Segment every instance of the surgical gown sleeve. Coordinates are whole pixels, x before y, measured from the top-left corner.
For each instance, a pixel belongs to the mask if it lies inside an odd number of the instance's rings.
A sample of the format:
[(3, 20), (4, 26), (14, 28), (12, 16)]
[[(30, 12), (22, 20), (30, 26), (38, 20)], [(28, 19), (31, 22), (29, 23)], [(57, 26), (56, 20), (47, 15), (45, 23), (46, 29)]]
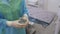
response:
[(1, 13), (0, 14), (0, 34), (2, 34), (2, 32), (6, 26), (6, 21), (3, 17)]
[(25, 0), (22, 2), (22, 6), (24, 7), (22, 7), (24, 14), (28, 14), (28, 9), (27, 9)]

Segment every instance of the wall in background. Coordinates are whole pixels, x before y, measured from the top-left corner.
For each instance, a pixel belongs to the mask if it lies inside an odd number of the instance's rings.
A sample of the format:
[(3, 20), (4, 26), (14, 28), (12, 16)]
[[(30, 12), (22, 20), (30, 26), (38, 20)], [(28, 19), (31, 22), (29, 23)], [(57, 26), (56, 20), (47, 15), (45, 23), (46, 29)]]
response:
[[(44, 4), (44, 10), (47, 10), (51, 12), (57, 13), (59, 9), (59, 0), (42, 0)], [(38, 1), (40, 2), (41, 0)], [(40, 4), (40, 3), (39, 2), (39, 4)]]
[(52, 12), (57, 13), (59, 8), (59, 2), (58, 1), (60, 0), (48, 0), (48, 9), (47, 10)]
[[(45, 9), (43, 10), (47, 10), (51, 12), (57, 13), (59, 8), (59, 0), (38, 0), (39, 2), (39, 7)], [(41, 4), (42, 4), (42, 5), (41, 6)]]

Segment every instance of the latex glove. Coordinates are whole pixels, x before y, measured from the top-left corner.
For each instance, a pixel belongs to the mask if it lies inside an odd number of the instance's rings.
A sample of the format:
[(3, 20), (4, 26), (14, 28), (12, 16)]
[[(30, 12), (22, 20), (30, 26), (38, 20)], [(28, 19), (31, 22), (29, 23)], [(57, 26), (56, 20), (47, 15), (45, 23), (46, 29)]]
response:
[(29, 23), (28, 17), (27, 14), (23, 14), (25, 15), (21, 18), (24, 20), (27, 20), (25, 21), (27, 22), (22, 24), (28, 25)]
[(28, 21), (25, 22), (27, 23), (22, 24), (18, 22), (21, 20), (12, 21), (8, 21), (5, 23), (9, 26), (12, 26), (18, 28), (25, 28), (28, 24), (29, 22), (28, 17), (25, 13), (23, 17), (21, 18)]

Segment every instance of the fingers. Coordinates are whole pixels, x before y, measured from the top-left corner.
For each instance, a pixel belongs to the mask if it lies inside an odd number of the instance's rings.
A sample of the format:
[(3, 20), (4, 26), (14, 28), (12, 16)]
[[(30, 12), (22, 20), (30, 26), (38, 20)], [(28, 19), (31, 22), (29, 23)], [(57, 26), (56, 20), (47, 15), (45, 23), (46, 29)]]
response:
[(27, 25), (26, 24), (14, 23), (11, 25), (16, 28), (25, 28)]
[(28, 25), (26, 24), (22, 24), (19, 23), (16, 25), (20, 28), (24, 28)]
[(25, 15), (21, 18), (24, 20), (26, 20), (26, 24), (29, 24), (28, 16), (25, 16)]

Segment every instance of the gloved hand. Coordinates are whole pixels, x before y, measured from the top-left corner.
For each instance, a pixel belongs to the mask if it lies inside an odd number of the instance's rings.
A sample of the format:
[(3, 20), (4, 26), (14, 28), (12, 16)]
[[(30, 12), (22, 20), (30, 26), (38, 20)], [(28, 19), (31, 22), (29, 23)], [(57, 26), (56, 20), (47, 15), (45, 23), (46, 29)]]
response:
[(24, 16), (21, 18), (27, 21), (26, 22), (22, 24), (23, 23), (19, 23), (20, 19), (15, 21), (8, 21), (5, 23), (9, 26), (12, 26), (18, 28), (25, 28), (29, 23), (28, 17), (25, 13)]

